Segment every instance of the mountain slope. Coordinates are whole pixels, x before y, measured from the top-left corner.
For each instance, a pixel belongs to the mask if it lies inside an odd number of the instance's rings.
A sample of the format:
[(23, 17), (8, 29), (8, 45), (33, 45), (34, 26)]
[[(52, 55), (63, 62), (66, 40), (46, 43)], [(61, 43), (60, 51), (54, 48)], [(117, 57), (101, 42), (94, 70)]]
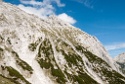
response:
[(19, 84), (54, 84), (113, 84), (111, 83), (120, 84), (118, 83), (123, 84), (125, 83), (125, 77), (118, 73), (113, 61), (109, 56), (107, 52), (99, 41), (94, 37), (62, 21), (55, 16), (51, 16), (46, 19), (41, 19), (33, 15), (28, 14), (18, 8), (17, 7), (7, 3), (1, 2), (0, 3), (0, 75), (1, 73), (0, 79), (6, 82), (11, 81), (12, 83)]
[(115, 65), (119, 67), (118, 68), (121, 72), (122, 73), (125, 75), (125, 53), (123, 53), (119, 54), (116, 58), (115, 56), (115, 59), (114, 59), (117, 65)]

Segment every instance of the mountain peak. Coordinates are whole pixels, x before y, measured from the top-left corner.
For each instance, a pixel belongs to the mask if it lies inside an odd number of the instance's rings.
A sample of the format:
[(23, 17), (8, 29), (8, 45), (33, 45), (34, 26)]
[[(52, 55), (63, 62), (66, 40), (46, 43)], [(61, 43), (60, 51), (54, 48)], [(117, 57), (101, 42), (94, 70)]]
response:
[(47, 17), (50, 19), (54, 19), (52, 20), (57, 19), (58, 19), (56, 15), (51, 15)]
[(117, 65), (118, 70), (125, 76), (125, 53), (122, 53), (120, 54), (114, 58), (115, 61)]
[(68, 23), (67, 23), (59, 18), (55, 15), (51, 15), (45, 20), (47, 21), (51, 24), (56, 27), (56, 26), (60, 28), (60, 27), (63, 28), (64, 26), (64, 28), (68, 26), (70, 27), (74, 27)]
[(119, 55), (115, 57), (115, 61), (121, 62), (121, 63), (125, 62), (125, 53), (123, 53), (119, 54)]

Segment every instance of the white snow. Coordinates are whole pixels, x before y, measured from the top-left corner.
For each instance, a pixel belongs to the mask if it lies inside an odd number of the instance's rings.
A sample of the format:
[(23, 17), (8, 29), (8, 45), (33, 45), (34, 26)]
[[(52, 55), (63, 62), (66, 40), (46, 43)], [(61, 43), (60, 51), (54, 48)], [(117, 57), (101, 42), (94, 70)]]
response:
[(40, 67), (38, 63), (36, 63), (38, 62), (34, 60), (32, 63), (32, 67), (34, 70), (34, 72), (31, 78), (27, 79), (33, 84), (54, 84), (46, 74), (45, 76), (45, 74), (41, 68)]

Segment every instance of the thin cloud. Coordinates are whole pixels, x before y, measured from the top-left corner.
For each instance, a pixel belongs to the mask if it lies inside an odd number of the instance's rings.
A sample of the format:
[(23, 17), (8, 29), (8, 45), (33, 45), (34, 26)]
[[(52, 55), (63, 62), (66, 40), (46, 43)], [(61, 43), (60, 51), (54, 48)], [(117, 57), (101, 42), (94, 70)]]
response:
[(82, 4), (88, 8), (94, 9), (93, 8), (94, 6), (93, 5), (95, 2), (95, 0), (72, 0)]
[(60, 2), (62, 1), (58, 0), (43, 0), (43, 3), (42, 1), (40, 2), (41, 1), (29, 0), (20, 0), (21, 3), (26, 4), (40, 6), (44, 6), (48, 4), (49, 5), (53, 3), (56, 3), (58, 7), (64, 7), (66, 5)]
[(67, 15), (66, 13), (61, 13), (63, 14), (58, 15), (58, 19), (59, 18), (64, 21), (68, 23), (72, 24), (76, 23), (76, 20), (72, 18), (72, 17)]
[(121, 49), (125, 48), (125, 41), (124, 43), (120, 43), (116, 44), (108, 45), (105, 46), (108, 51), (111, 51)]

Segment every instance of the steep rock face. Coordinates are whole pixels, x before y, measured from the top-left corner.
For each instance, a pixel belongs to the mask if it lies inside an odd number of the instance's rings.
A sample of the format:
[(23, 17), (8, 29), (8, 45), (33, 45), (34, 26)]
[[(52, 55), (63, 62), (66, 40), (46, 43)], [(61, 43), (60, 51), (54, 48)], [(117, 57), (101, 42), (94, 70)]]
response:
[(94, 37), (62, 21), (55, 16), (51, 16), (46, 19), (41, 19), (33, 15), (30, 15), (21, 10), (15, 6), (2, 2), (0, 2), (0, 75), (0, 80), (2, 80), (5, 82), (9, 82), (9, 81), (15, 84), (70, 84), (113, 84), (111, 83), (120, 84), (118, 83), (124, 84), (125, 79), (122, 75), (117, 72), (112, 59), (111, 59), (106, 51), (100, 42)]
[(119, 54), (116, 58), (115, 56), (115, 59), (114, 59), (117, 65), (119, 70), (125, 75), (125, 53), (123, 53)]

